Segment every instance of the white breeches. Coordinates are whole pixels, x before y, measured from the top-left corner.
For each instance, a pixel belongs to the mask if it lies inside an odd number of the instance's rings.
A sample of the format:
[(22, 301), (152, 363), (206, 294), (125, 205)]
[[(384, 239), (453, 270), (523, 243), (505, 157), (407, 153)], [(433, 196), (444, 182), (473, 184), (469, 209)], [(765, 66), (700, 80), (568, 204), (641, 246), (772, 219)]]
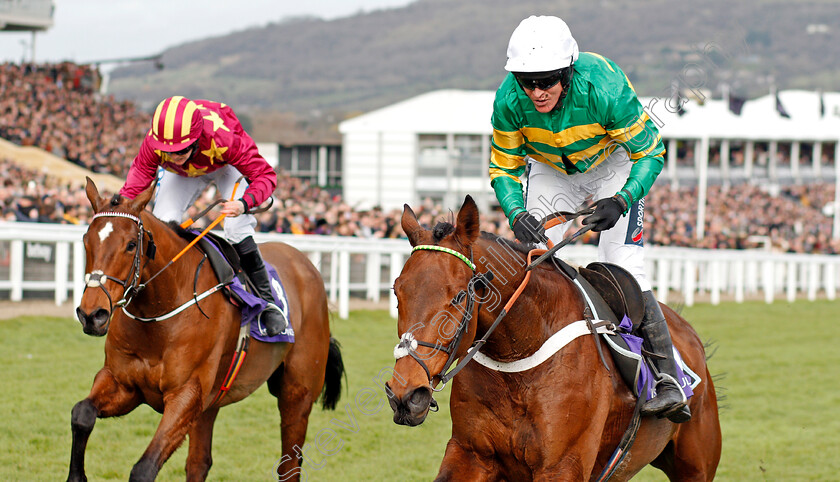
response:
[[(163, 169), (159, 169), (153, 214), (161, 220), (181, 222), (185, 212), (212, 181), (216, 185), (220, 196), (227, 200), (240, 198), (248, 186), (244, 178), (236, 188), (236, 194), (232, 197), (234, 186), (241, 173), (231, 165), (227, 165), (213, 172), (196, 177), (184, 177)], [(234, 244), (242, 241), (249, 236), (253, 236), (255, 232), (256, 220), (253, 215), (244, 214), (236, 217), (228, 217), (223, 221), (225, 237), (229, 241)]]
[[(525, 200), (527, 210), (539, 220), (556, 211), (576, 212), (584, 203), (588, 205), (597, 200), (612, 196), (622, 189), (629, 175), (632, 164), (623, 149), (618, 149), (610, 157), (594, 168), (584, 173), (569, 175), (545, 164), (529, 159), (528, 181)], [(627, 270), (635, 277), (643, 291), (651, 290), (651, 286), (644, 270), (644, 249), (642, 241), (642, 233), (644, 213), (644, 198), (634, 203), (628, 213), (620, 218), (614, 227), (600, 233), (598, 248), (598, 260), (619, 265)], [(546, 234), (554, 244), (562, 241), (570, 223), (565, 223), (547, 230)]]

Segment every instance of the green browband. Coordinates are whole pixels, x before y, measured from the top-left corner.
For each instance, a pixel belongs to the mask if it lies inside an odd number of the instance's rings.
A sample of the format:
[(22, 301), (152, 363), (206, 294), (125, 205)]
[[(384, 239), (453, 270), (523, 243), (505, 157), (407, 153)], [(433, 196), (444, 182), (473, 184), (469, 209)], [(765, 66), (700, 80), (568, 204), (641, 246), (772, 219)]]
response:
[(476, 271), (476, 265), (464, 255), (454, 250), (444, 247), (433, 245), (419, 245), (412, 248), (412, 253), (418, 250), (427, 250), (444, 252), (455, 256), (464, 262), (469, 266), (471, 270)]

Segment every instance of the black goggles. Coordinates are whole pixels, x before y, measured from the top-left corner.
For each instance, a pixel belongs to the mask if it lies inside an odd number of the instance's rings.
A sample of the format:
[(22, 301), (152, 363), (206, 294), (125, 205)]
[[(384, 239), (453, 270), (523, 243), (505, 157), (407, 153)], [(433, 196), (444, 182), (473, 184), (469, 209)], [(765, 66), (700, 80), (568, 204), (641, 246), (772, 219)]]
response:
[(541, 75), (535, 78), (532, 74), (518, 73), (514, 73), (515, 78), (523, 89), (530, 90), (540, 89), (541, 90), (547, 90), (562, 82), (565, 87), (572, 72), (571, 66), (566, 68), (560, 69), (547, 75)]
[(170, 155), (177, 155), (179, 156), (187, 154), (192, 151), (192, 150), (195, 146), (195, 142), (178, 151), (173, 152), (169, 152)]

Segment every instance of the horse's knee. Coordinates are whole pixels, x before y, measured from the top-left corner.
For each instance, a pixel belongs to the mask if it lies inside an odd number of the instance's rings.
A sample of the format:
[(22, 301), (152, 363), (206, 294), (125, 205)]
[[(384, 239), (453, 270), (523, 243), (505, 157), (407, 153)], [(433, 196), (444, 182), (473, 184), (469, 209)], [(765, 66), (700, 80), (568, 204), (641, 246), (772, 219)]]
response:
[(98, 414), (98, 410), (88, 398), (77, 403), (73, 408), (71, 412), (71, 426), (74, 430), (78, 430), (86, 432), (92, 431), (94, 425)]
[(129, 481), (132, 482), (150, 482), (155, 480), (158, 470), (154, 463), (150, 460), (144, 458), (134, 465), (130, 474)]

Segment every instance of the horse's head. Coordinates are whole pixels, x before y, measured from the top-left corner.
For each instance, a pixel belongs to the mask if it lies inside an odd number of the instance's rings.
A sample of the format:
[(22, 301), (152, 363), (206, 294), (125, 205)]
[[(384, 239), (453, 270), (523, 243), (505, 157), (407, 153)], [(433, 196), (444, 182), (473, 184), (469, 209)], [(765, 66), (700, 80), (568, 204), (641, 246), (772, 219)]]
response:
[(396, 362), (393, 376), (385, 386), (396, 423), (413, 426), (423, 422), (431, 408), (437, 406), (432, 396), (433, 388), (453, 362), (465, 354), (475, 336), (478, 307), (475, 290), (481, 290), (484, 278), (476, 271), (472, 259), (474, 243), (479, 235), (479, 218), (477, 206), (471, 197), (467, 196), (457, 215), (456, 226), (441, 222), (432, 229), (426, 229), (419, 224), (414, 212), (406, 204), (402, 218), (402, 227), (414, 249), (394, 284), (394, 291), (398, 301), (398, 333), (400, 340), (394, 351)]
[(87, 177), (86, 193), (95, 214), (83, 239), (86, 252), (85, 290), (76, 313), (86, 335), (102, 336), (107, 333), (109, 323), (115, 309), (131, 297), (138, 284), (141, 267), (141, 259), (145, 253), (142, 249), (151, 245), (144, 234), (141, 213), (152, 196), (154, 185), (132, 200), (116, 195), (109, 200), (101, 197), (93, 181)]

